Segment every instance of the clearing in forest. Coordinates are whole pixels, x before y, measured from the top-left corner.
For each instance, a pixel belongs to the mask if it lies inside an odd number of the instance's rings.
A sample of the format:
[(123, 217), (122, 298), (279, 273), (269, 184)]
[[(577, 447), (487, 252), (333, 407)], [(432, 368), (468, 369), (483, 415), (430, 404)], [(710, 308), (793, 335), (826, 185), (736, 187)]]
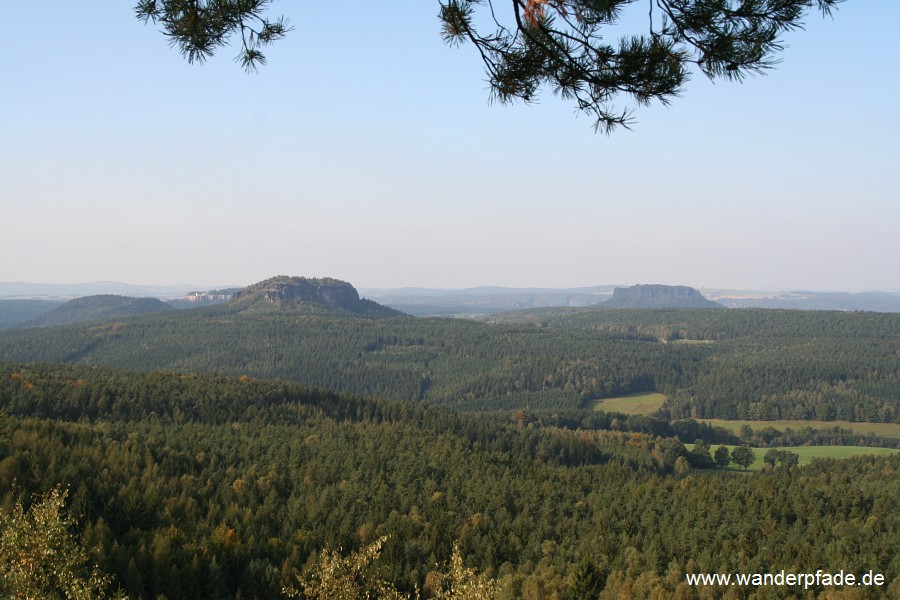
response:
[(591, 406), (592, 409), (598, 411), (615, 412), (633, 415), (649, 415), (657, 412), (662, 406), (666, 399), (664, 394), (656, 392), (641, 392), (620, 397), (608, 398), (594, 401)]
[[(854, 446), (797, 446), (793, 447), (777, 447), (776, 450), (786, 450), (799, 456), (799, 466), (810, 464), (816, 458), (825, 458), (844, 459), (861, 455), (884, 455), (900, 453), (900, 450), (885, 448)], [(773, 448), (752, 448), (755, 458), (747, 471), (760, 471), (763, 467), (765, 453)], [(727, 471), (742, 471), (740, 467), (733, 463), (727, 467)], [(714, 453), (719, 444), (711, 444), (710, 449), (711, 453)], [(730, 452), (736, 446), (726, 445)], [(693, 449), (693, 444), (688, 446)]]
[(707, 423), (713, 426), (722, 427), (739, 434), (742, 426), (749, 425), (755, 432), (770, 427), (782, 431), (789, 428), (795, 431), (808, 427), (816, 429), (829, 429), (835, 427), (851, 430), (856, 433), (865, 434), (872, 433), (877, 436), (900, 439), (900, 424), (892, 423), (833, 421), (803, 420), (781, 420), (765, 421), (743, 420), (705, 419), (695, 420)]

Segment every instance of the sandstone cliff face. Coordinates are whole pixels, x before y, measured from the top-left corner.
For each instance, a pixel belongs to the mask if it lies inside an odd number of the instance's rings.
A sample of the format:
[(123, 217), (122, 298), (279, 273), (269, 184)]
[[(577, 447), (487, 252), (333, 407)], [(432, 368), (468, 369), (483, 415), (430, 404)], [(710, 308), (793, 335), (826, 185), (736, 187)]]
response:
[(266, 301), (274, 302), (319, 301), (340, 306), (352, 305), (359, 301), (359, 296), (355, 289), (348, 284), (321, 284), (312, 279), (290, 283), (275, 283), (261, 290), (260, 294)]
[(605, 307), (616, 308), (724, 308), (720, 304), (708, 300), (696, 289), (686, 286), (672, 286), (653, 284), (649, 285), (637, 285), (627, 288), (616, 288), (611, 299), (601, 305)]
[(379, 314), (400, 314), (395, 311), (359, 297), (357, 290), (350, 283), (330, 278), (313, 278), (278, 276), (247, 287), (234, 293), (231, 301), (238, 301), (255, 297), (274, 304), (289, 306), (305, 303), (335, 307), (354, 313)]

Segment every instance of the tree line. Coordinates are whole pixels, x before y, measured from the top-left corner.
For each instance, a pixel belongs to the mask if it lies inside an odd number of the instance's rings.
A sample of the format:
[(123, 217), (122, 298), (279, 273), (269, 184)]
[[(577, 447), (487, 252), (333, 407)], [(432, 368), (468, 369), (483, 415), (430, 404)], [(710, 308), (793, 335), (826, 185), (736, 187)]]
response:
[(530, 409), (557, 411), (577, 409), (598, 399), (636, 392), (659, 391), (669, 396), (663, 411), (668, 420), (687, 418), (800, 419), (900, 422), (896, 399), (900, 393), (900, 315), (776, 310), (625, 310), (535, 311), (495, 318), (504, 322), (490, 324), (448, 319), (378, 318), (259, 309), (245, 310), (233, 304), (155, 316), (0, 333), (0, 359), (13, 360), (91, 363), (140, 370), (165, 369), (199, 373), (287, 379), (331, 390), (480, 411)]
[(79, 526), (73, 533), (89, 558), (109, 579), (108, 594), (120, 589), (132, 598), (270, 598), (313, 578), (323, 556), (336, 549), (361, 552), (383, 537), (378, 576), (403, 594), (413, 594), (446, 572), (456, 546), (462, 563), (501, 585), (496, 598), (576, 597), (579, 590), (599, 591), (602, 597), (698, 597), (701, 592), (684, 584), (684, 572), (763, 571), (782, 564), (803, 568), (880, 569), (888, 578), (884, 593), (900, 590), (900, 570), (890, 557), (900, 536), (900, 518), (894, 509), (900, 474), (900, 457), (819, 461), (803, 469), (783, 463), (764, 473), (735, 474), (697, 467), (680, 439), (647, 433), (560, 427), (540, 422), (538, 414), (506, 419), (459, 413), (428, 405), (361, 398), (310, 389), (282, 381), (161, 373), (140, 373), (73, 365), (5, 365), (0, 377), (0, 406), (8, 415), (0, 451), (0, 510), (10, 515), (18, 499), (26, 510), (49, 489), (68, 489), (66, 511)]

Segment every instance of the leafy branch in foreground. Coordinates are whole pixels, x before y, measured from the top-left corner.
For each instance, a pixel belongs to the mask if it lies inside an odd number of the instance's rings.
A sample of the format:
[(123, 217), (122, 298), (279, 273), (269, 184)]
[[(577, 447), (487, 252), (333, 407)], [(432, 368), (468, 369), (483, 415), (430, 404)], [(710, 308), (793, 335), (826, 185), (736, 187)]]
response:
[[(612, 104), (621, 93), (631, 98), (637, 105), (646, 105), (655, 100), (665, 104), (680, 94), (693, 64), (709, 77), (737, 80), (770, 68), (777, 62), (775, 55), (783, 49), (780, 37), (786, 31), (801, 28), (805, 14), (816, 7), (827, 15), (839, 0), (511, 0), (507, 19), (500, 18), (499, 0), (448, 0), (440, 4), (443, 40), (452, 45), (472, 42), (484, 62), (493, 98), (505, 104), (517, 100), (534, 102), (540, 89), (548, 86), (557, 96), (574, 101), (578, 109), (594, 117), (596, 129), (607, 132), (630, 123), (632, 109), (617, 110)], [(646, 7), (645, 28), (641, 33), (621, 36), (615, 44), (607, 41), (607, 33), (620, 25), (626, 8), (640, 9)]]
[(111, 579), (101, 573), (97, 567), (88, 567), (88, 557), (69, 530), (73, 522), (65, 513), (64, 507), (66, 492), (54, 488), (25, 511), (21, 500), (16, 501), (10, 512), (0, 511), (0, 592), (13, 598), (60, 598), (88, 600), (107, 597), (104, 591)]
[[(444, 41), (453, 46), (471, 42), (484, 62), (493, 100), (534, 102), (542, 88), (548, 88), (594, 118), (596, 130), (607, 132), (630, 123), (633, 108), (619, 109), (613, 104), (622, 94), (640, 106), (656, 101), (666, 104), (680, 94), (694, 66), (710, 77), (740, 81), (749, 74), (764, 72), (778, 62), (776, 56), (783, 48), (781, 37), (787, 31), (803, 28), (803, 18), (816, 8), (827, 16), (840, 0), (441, 0), (439, 15)], [(261, 49), (284, 36), (291, 30), (283, 16), (271, 21), (264, 16), (271, 0), (138, 0), (135, 10), (140, 21), (159, 23), (173, 47), (177, 47), (189, 62), (204, 62), (220, 47), (228, 45), (233, 34), (239, 34), (241, 49), (237, 59), (247, 71), (255, 71), (267, 61)], [(622, 35), (620, 31), (626, 22), (636, 33)]]
[(458, 545), (454, 544), (447, 572), (437, 572), (431, 582), (434, 600), (492, 600), (497, 597), (501, 590), (500, 583), (483, 575), (479, 575), (475, 569), (465, 567)]
[(270, 21), (264, 14), (271, 0), (139, 0), (135, 8), (138, 20), (160, 24), (172, 47), (176, 47), (190, 63), (202, 63), (214, 54), (217, 48), (228, 45), (233, 34), (239, 33), (241, 49), (236, 58), (247, 72), (257, 72), (259, 65), (266, 65), (266, 57), (260, 49), (282, 38), (291, 30), (284, 16)]
[(339, 551), (324, 549), (314, 571), (309, 577), (298, 577), (301, 589), (287, 588), (282, 591), (289, 597), (299, 597), (324, 600), (353, 600), (367, 598), (374, 594), (378, 598), (393, 600), (401, 600), (406, 598), (389, 583), (373, 573), (373, 564), (380, 556), (381, 549), (389, 536), (383, 536), (366, 547), (343, 558)]
[[(352, 600), (374, 598), (389, 600), (409, 600), (410, 596), (399, 591), (390, 583), (380, 578), (375, 572), (374, 564), (380, 557), (382, 547), (390, 536), (382, 536), (366, 547), (343, 558), (339, 551), (325, 549), (311, 574), (307, 577), (297, 576), (301, 588), (284, 588), (283, 593), (289, 597), (300, 597), (323, 600)], [(465, 567), (458, 546), (454, 544), (448, 571), (431, 573), (428, 585), (430, 593), (429, 597), (439, 600), (493, 600), (500, 591), (499, 583), (482, 575), (478, 575), (475, 569)], [(417, 592), (412, 598), (420, 598)]]

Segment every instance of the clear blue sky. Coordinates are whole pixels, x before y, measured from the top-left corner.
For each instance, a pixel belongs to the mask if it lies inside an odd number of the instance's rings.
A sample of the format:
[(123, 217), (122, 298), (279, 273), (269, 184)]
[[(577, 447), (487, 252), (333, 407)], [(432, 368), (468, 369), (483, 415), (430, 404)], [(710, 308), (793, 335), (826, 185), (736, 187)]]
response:
[(269, 64), (257, 75), (246, 75), (232, 60), (236, 50), (226, 49), (203, 66), (189, 66), (154, 28), (135, 21), (130, 1), (38, 1), (6, 5), (0, 28), (0, 204), (0, 281), (246, 284), (277, 274), (339, 277), (362, 287), (575, 286), (601, 284), (662, 283), (737, 289), (900, 290), (900, 70), (899, 1), (849, 0), (830, 20), (811, 15), (806, 30), (789, 35), (782, 63), (768, 75), (739, 84), (709, 82), (698, 74), (671, 106), (639, 109), (634, 130), (596, 136), (588, 119), (546, 93), (537, 106), (489, 106), (482, 66), (472, 47), (448, 48), (440, 40), (436, 3), (421, 0), (313, 2), (275, 2), (272, 12), (285, 14), (296, 29), (268, 52)]

